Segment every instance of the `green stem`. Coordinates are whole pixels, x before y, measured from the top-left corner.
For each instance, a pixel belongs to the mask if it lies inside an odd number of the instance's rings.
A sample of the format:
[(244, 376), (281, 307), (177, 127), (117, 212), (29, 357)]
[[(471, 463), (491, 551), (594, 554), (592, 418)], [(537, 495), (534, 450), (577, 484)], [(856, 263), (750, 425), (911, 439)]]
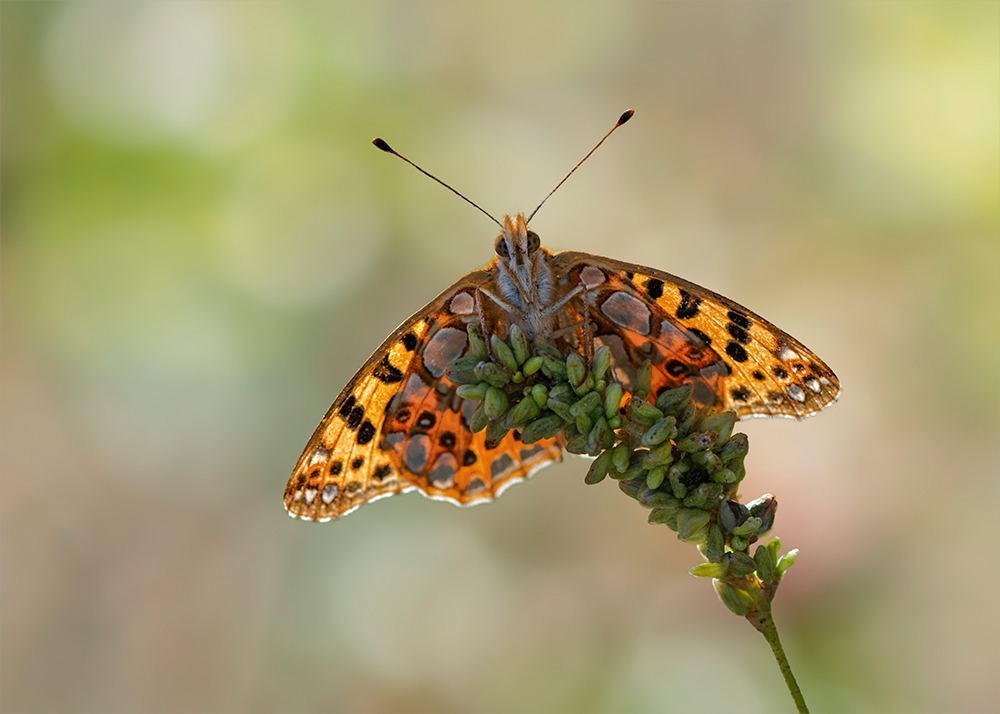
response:
[(808, 709), (806, 703), (796, 681), (780, 641), (775, 623), (771, 614), (770, 602), (763, 603), (758, 600), (756, 609), (747, 615), (747, 619), (764, 637), (770, 646), (789, 691), (800, 714), (808, 714)]

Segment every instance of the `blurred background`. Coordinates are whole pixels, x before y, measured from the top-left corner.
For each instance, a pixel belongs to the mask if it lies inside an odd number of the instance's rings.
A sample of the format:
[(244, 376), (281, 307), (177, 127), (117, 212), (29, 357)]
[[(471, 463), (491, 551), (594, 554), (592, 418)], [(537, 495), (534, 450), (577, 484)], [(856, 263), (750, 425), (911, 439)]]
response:
[(309, 435), (344, 383), (396, 325), (460, 276), (490, 260), (496, 228), (474, 209), (369, 144), (376, 134), (495, 214), (531, 210), (629, 106), (637, 113), (546, 205), (532, 224), (551, 250), (580, 250), (668, 270), (739, 301), (802, 340), (840, 374), (841, 402), (809, 421), (752, 421), (745, 498), (774, 492), (780, 503), (775, 533), (802, 552), (775, 601), (776, 620), (805, 696), (815, 711), (997, 711), (1000, 567), (997, 562), (1000, 153), (1000, 5), (994, 2), (843, 3), (2, 3), (2, 11), (2, 539), (2, 708), (6, 711), (792, 711), (791, 702), (763, 638), (719, 604), (710, 583), (686, 574), (701, 558), (608, 482), (586, 487), (586, 462), (570, 458), (486, 506), (465, 511), (410, 495), (370, 505), (341, 522), (315, 526), (287, 518), (281, 500), (286, 479)]

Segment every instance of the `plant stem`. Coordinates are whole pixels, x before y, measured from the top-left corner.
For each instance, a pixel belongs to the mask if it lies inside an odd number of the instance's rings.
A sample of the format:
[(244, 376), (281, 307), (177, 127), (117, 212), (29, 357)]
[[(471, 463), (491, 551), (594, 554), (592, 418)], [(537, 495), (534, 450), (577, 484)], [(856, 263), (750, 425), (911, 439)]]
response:
[(770, 602), (761, 602), (758, 598), (757, 608), (747, 616), (747, 620), (762, 634), (770, 646), (783, 676), (788, 689), (800, 714), (808, 714), (808, 709), (806, 703), (795, 679), (779, 638), (777, 629), (771, 614)]

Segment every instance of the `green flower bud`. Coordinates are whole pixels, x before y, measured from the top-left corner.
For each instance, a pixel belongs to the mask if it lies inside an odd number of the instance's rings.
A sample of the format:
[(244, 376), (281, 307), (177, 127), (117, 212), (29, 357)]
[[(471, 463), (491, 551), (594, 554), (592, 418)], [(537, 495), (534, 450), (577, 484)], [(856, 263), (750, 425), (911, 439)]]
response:
[(508, 407), (508, 397), (504, 391), (493, 386), (489, 386), (486, 392), (483, 404), (486, 415), (491, 421), (500, 416)]
[(679, 508), (679, 501), (671, 495), (661, 490), (649, 489), (648, 485), (643, 489), (641, 489), (638, 498), (639, 502), (646, 508), (660, 508), (670, 506), (675, 508)]
[(693, 543), (705, 542), (707, 539), (710, 514), (706, 511), (700, 509), (682, 508), (678, 514), (678, 538), (684, 542)]
[(663, 416), (662, 412), (652, 405), (644, 401), (633, 398), (630, 401), (628, 410), (630, 418), (637, 423), (647, 426), (651, 426)]
[(590, 454), (595, 455), (599, 454), (603, 451), (610, 449), (614, 441), (614, 435), (603, 415), (597, 419), (588, 435), (587, 447)]
[(724, 537), (721, 529), (718, 524), (714, 524), (710, 527), (708, 538), (704, 550), (704, 555), (710, 562), (715, 563), (720, 562), (725, 552), (724, 545)]
[(520, 428), (526, 425), (541, 415), (541, 408), (533, 398), (523, 398), (515, 405), (510, 408), (507, 413), (507, 424), (512, 428)]
[(667, 477), (670, 483), (672, 491), (677, 498), (682, 499), (686, 497), (688, 489), (681, 481), (682, 477), (687, 470), (684, 463), (675, 463), (667, 470)]
[(614, 449), (613, 454), (613, 462), (615, 470), (620, 474), (624, 474), (624, 473), (628, 467), (629, 461), (631, 455), (628, 443), (622, 440)]
[(486, 414), (484, 404), (480, 404), (474, 412), (470, 419), (470, 429), (473, 433), (477, 433), (488, 427), (490, 419)]
[(509, 338), (514, 358), (518, 366), (524, 364), (530, 355), (530, 348), (526, 337), (519, 325), (513, 324), (510, 331)]
[(761, 581), (767, 584), (773, 583), (774, 577), (774, 566), (775, 564), (767, 547), (759, 544), (754, 553), (753, 559), (756, 565), (756, 571)]
[(634, 451), (631, 456), (629, 463), (623, 476), (626, 479), (632, 479), (642, 476), (643, 483), (645, 483), (645, 474), (646, 470), (642, 463), (642, 458), (645, 452), (641, 451)]
[(547, 355), (556, 359), (561, 362), (563, 359), (562, 353), (553, 345), (543, 338), (539, 337), (535, 339), (534, 345), (535, 353), (538, 355)]
[(447, 367), (447, 376), (449, 380), (458, 385), (471, 384), (477, 384), (480, 380), (475, 373), (475, 368), (481, 361), (478, 357), (472, 356), (467, 356), (455, 360)]
[(718, 483), (727, 484), (735, 483), (737, 479), (734, 472), (725, 468), (721, 468), (711, 473), (711, 478)]
[(686, 404), (690, 400), (693, 393), (693, 385), (688, 383), (676, 388), (662, 393), (655, 401), (655, 406), (666, 414), (677, 416), (682, 406)]
[(672, 416), (659, 418), (643, 435), (640, 441), (643, 446), (652, 447), (663, 443), (675, 437), (677, 433), (676, 428), (676, 419)]
[(491, 362), (480, 362), (474, 370), (476, 376), (481, 380), (487, 382), (494, 387), (502, 388), (510, 382), (511, 374), (495, 363)]
[(673, 460), (673, 445), (668, 441), (654, 447), (647, 452), (644, 458), (644, 464), (647, 468), (651, 469), (658, 466), (669, 466)]
[(729, 544), (730, 548), (734, 551), (745, 551), (748, 545), (747, 539), (743, 537), (734, 535), (730, 537)]
[(666, 466), (657, 466), (648, 472), (646, 480), (647, 487), (652, 490), (658, 489), (663, 482), (666, 474)]
[(732, 469), (732, 464), (743, 459), (747, 455), (749, 448), (749, 443), (746, 434), (740, 433), (732, 436), (724, 446), (716, 452), (723, 464)]
[(624, 392), (622, 384), (616, 381), (609, 385), (605, 391), (604, 400), (605, 414), (608, 419), (612, 419), (618, 414)]
[(667, 504), (661, 507), (652, 508), (647, 521), (651, 524), (666, 524), (671, 530), (678, 531), (679, 507), (675, 504)]
[(637, 498), (638, 493), (642, 485), (642, 479), (623, 479), (619, 481), (619, 487), (621, 491), (630, 497)]
[(753, 607), (753, 599), (748, 593), (720, 580), (714, 580), (713, 584), (719, 597), (723, 604), (735, 614), (741, 617), (745, 617), (750, 612)]
[(545, 407), (548, 400), (548, 388), (543, 384), (535, 384), (531, 389), (531, 396), (540, 407)]
[(497, 362), (511, 372), (517, 371), (519, 365), (515, 358), (512, 350), (498, 335), (494, 334), (491, 337), (490, 344), (494, 358)]
[(459, 397), (469, 400), (481, 400), (485, 398), (486, 392), (489, 385), (483, 381), (476, 384), (463, 384), (459, 386), (456, 391)]
[(567, 452), (575, 454), (587, 454), (587, 434), (578, 434), (567, 441), (565, 448)]
[(543, 373), (550, 379), (555, 380), (565, 380), (567, 376), (566, 369), (566, 365), (564, 361), (560, 359), (556, 359), (546, 354), (543, 357), (543, 363), (541, 369)]
[(757, 566), (754, 560), (748, 554), (741, 552), (731, 552), (725, 554), (721, 562), (727, 565), (728, 572), (737, 577), (742, 577), (755, 571)]
[(603, 345), (596, 350), (591, 361), (591, 371), (594, 375), (595, 380), (602, 380), (607, 372), (610, 365), (611, 353), (610, 349), (607, 345)]
[(641, 402), (644, 401), (649, 395), (651, 387), (652, 363), (647, 359), (640, 368), (637, 375), (636, 384), (633, 393), (633, 398)]
[(748, 538), (757, 534), (762, 522), (760, 518), (751, 516), (742, 524), (733, 529), (733, 534), (741, 537)]
[(767, 547), (773, 561), (776, 563), (778, 558), (781, 547), (781, 538), (776, 536), (768, 540), (764, 545)]
[(775, 568), (776, 576), (780, 577), (793, 565), (799, 552), (799, 549), (792, 549), (780, 557), (777, 561)]
[(702, 563), (690, 569), (689, 574), (696, 577), (707, 577), (719, 579), (725, 577), (729, 574), (723, 564), (716, 562)]
[(696, 465), (706, 470), (711, 474), (723, 468), (720, 459), (710, 450), (703, 451), (696, 451), (691, 453), (691, 459)]
[(571, 386), (576, 387), (583, 383), (587, 373), (587, 366), (582, 356), (576, 352), (570, 352), (566, 357), (566, 362), (565, 360), (567, 378)]
[(564, 402), (554, 399), (552, 395), (552, 390), (550, 390), (549, 397), (546, 403), (546, 407), (555, 413), (565, 422), (575, 423), (575, 418), (570, 412), (570, 406)]
[(695, 432), (677, 441), (676, 448), (681, 451), (688, 452), (692, 452), (703, 451), (710, 448), (714, 445), (717, 435), (715, 432), (700, 433)]
[(724, 412), (712, 414), (703, 419), (697, 429), (702, 432), (707, 432), (714, 431), (719, 435), (715, 443), (719, 446), (724, 445), (730, 438), (736, 419), (736, 414), (732, 411)]
[(536, 355), (530, 358), (523, 364), (522, 372), (527, 376), (535, 375), (543, 365), (543, 357)]
[[(543, 439), (551, 438), (555, 436), (562, 430), (564, 422), (559, 416), (550, 412), (546, 415), (534, 420), (522, 430), (521, 438), (523, 443), (527, 444), (531, 444)], [(608, 461), (610, 464), (610, 456)]]
[(570, 413), (574, 416), (586, 415), (590, 416), (592, 412), (595, 412), (601, 405), (602, 400), (600, 395), (596, 392), (591, 392), (574, 403), (570, 409)]
[(507, 434), (509, 432), (509, 428), (501, 418), (490, 422), (485, 431), (485, 437), (488, 444), (492, 443), (493, 444), (499, 443)]
[(683, 501), (684, 507), (697, 508), (708, 510), (714, 506), (715, 502), (722, 493), (722, 485), (712, 482), (704, 482), (695, 487)]
[(475, 357), (479, 361), (484, 361), (488, 359), (488, 354), (479, 324), (473, 323), (468, 325), (467, 329), (467, 333), (469, 341), (469, 354)]
[(592, 373), (587, 373), (583, 381), (573, 389), (576, 395), (584, 395), (590, 392), (594, 389), (594, 379)]
[(613, 451), (609, 449), (603, 452), (592, 462), (585, 479), (585, 484), (595, 484), (601, 482), (607, 476), (609, 471), (612, 467), (612, 459)]
[(693, 427), (697, 414), (697, 407), (693, 402), (689, 402), (681, 411), (678, 417), (678, 433), (682, 435), (692, 434)]

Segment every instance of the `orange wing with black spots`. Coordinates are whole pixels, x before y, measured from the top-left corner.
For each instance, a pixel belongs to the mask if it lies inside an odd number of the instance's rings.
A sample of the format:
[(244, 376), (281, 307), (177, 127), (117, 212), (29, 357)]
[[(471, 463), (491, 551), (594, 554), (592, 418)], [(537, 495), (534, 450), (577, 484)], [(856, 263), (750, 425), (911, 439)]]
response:
[[(808, 417), (834, 402), (840, 393), (839, 380), (826, 364), (796, 339), (732, 300), (675, 276), (654, 269), (578, 252), (562, 252), (553, 256), (554, 270), (564, 291), (582, 283), (588, 287), (588, 310), (596, 344), (608, 344), (614, 356), (613, 362), (628, 389), (639, 366), (647, 359), (653, 361), (653, 392), (693, 382), (695, 398), (700, 403), (734, 411), (741, 417), (766, 416)], [(583, 321), (582, 302), (573, 300), (567, 307), (573, 322)]]
[(285, 490), (284, 503), (290, 515), (307, 520), (328, 521), (350, 512), (367, 502), (413, 489), (431, 498), (465, 506), (491, 501), (509, 486), (529, 478), (535, 471), (561, 458), (561, 448), (555, 438), (524, 446), (512, 432), (493, 448), (487, 448), (483, 432), (473, 434), (467, 425), (476, 403), (461, 399), (444, 373), (450, 363), (467, 352), (467, 323), (477, 320), (474, 291), (492, 280), (489, 269), (469, 274), (411, 317), (391, 334), (341, 392), (317, 428), (295, 466)]

